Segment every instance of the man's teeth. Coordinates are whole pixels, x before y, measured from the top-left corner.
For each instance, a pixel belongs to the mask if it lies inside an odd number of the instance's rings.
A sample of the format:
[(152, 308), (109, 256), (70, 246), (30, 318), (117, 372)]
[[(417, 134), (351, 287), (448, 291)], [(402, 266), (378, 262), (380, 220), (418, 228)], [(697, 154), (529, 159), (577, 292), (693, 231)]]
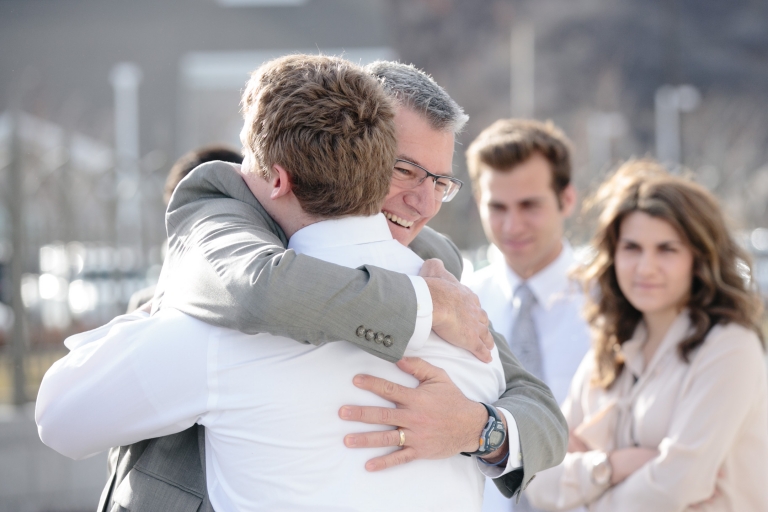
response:
[(388, 212), (384, 212), (386, 218), (395, 223), (403, 227), (410, 228), (414, 223), (414, 221), (408, 221)]

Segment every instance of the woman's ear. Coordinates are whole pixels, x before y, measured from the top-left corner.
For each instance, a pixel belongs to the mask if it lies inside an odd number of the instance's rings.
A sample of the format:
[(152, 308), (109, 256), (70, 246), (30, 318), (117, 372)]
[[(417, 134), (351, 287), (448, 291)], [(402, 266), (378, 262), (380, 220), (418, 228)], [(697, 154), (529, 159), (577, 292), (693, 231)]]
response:
[(272, 167), (272, 171), (269, 182), (271, 187), (270, 196), (271, 199), (276, 199), (284, 196), (292, 192), (292, 184), (289, 176), (286, 170), (278, 164), (274, 164)]

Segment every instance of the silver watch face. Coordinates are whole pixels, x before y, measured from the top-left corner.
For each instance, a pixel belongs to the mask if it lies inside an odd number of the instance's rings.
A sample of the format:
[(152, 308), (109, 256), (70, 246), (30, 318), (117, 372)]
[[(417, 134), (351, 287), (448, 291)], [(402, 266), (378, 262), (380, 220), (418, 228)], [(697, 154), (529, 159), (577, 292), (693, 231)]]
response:
[(494, 447), (499, 447), (503, 443), (504, 437), (503, 433), (495, 430), (490, 433), (489, 440), (489, 444)]

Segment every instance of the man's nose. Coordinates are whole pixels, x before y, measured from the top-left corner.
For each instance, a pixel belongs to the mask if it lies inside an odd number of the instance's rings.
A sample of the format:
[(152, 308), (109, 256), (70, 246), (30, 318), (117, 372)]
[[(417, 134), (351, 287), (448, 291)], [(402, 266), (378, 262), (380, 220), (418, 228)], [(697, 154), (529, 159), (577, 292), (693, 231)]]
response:
[(513, 236), (518, 234), (523, 231), (524, 221), (521, 212), (514, 208), (509, 208), (504, 216), (504, 222), (503, 226), (504, 232), (507, 236)]
[(430, 218), (436, 214), (441, 203), (436, 199), (434, 179), (427, 177), (423, 182), (416, 187), (412, 189), (406, 194), (405, 201), (407, 204), (415, 209), (424, 217)]

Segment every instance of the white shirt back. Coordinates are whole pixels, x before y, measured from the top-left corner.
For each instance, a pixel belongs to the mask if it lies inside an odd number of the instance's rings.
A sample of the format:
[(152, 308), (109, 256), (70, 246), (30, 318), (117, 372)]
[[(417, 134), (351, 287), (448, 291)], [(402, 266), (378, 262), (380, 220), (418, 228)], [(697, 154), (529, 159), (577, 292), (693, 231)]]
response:
[[(341, 441), (348, 432), (376, 430), (375, 426), (345, 422), (338, 418), (338, 409), (345, 404), (389, 406), (393, 404), (351, 385), (353, 376), (364, 372), (414, 388), (419, 382), (394, 366), (347, 343), (332, 343), (317, 347), (265, 334), (257, 335), (258, 340), (235, 331), (215, 328), (209, 348), (209, 402), (214, 406), (199, 420), (206, 428), (207, 467), (210, 497), (215, 510), (480, 510), (484, 478), (471, 458), (459, 456), (437, 461), (421, 460), (372, 474), (364, 470), (365, 461), (393, 449), (347, 449)], [(347, 218), (312, 224), (293, 235), (288, 247), (305, 254), (350, 267), (370, 264), (416, 276), (424, 261), (392, 238), (383, 215), (367, 218)], [(465, 395), (474, 400), (492, 402), (505, 390), (505, 378), (495, 349), (493, 364), (485, 365), (468, 353), (445, 342), (432, 333), (420, 350), (405, 355), (421, 357), (445, 370)]]
[[(473, 459), (459, 455), (443, 460), (421, 460), (375, 473), (365, 471), (365, 461), (390, 452), (396, 448), (354, 449), (345, 447), (342, 440), (347, 433), (391, 429), (340, 420), (338, 410), (344, 404), (392, 407), (390, 403), (351, 384), (355, 374), (366, 373), (414, 388), (418, 381), (391, 364), (343, 341), (317, 347), (266, 334), (249, 335), (205, 323), (169, 308), (149, 317), (139, 314), (119, 317), (106, 326), (71, 337), (65, 342), (71, 353), (54, 364), (44, 378), (35, 413), (42, 441), (75, 459), (115, 446), (178, 432), (196, 423), (206, 426), (206, 470), (210, 501), (217, 512), (307, 510), (315, 511), (480, 510), (484, 478)], [(353, 217), (312, 224), (293, 235), (289, 249), (353, 268), (366, 264), (416, 276), (423, 260), (392, 238), (383, 214), (370, 217)], [(421, 357), (444, 370), (469, 399), (493, 403), (507, 387), (496, 348), (493, 352), (494, 363), (486, 364), (430, 333), (422, 346), (406, 350), (406, 355)], [(365, 326), (382, 330), (395, 319), (382, 319), (382, 326)]]

